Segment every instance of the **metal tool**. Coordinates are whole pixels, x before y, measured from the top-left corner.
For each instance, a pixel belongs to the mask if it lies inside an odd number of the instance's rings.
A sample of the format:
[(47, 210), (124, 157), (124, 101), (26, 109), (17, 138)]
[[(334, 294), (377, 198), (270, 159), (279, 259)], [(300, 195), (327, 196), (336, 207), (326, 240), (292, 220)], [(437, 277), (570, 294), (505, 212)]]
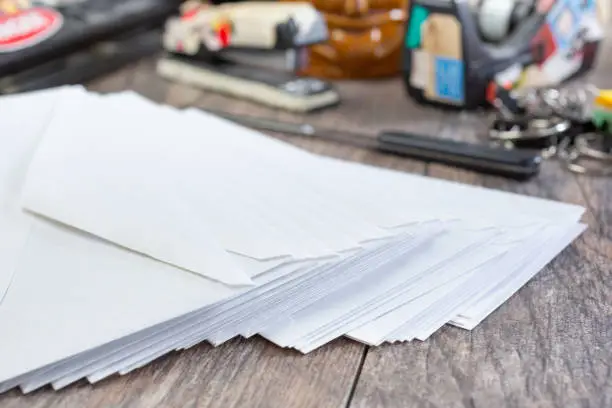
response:
[(513, 92), (501, 89), (498, 93), (494, 105), (497, 109), (497, 117), (493, 120), (489, 130), (489, 138), (494, 146), (501, 146), (508, 149), (534, 149), (541, 150), (544, 158), (553, 157), (556, 153), (556, 148), (562, 138), (566, 136), (572, 125), (570, 120), (554, 114), (553, 110), (537, 91), (525, 90), (518, 92)]
[(601, 145), (605, 136), (600, 133), (586, 133), (575, 138), (573, 146), (569, 146), (567, 141), (562, 142), (559, 146), (559, 151), (558, 155), (559, 159), (563, 161), (566, 167), (572, 172), (579, 174), (594, 176), (612, 176), (612, 154), (604, 152)]
[(297, 74), (307, 62), (308, 47), (326, 41), (329, 36), (325, 19), (310, 3), (254, 2), (245, 1), (212, 5), (194, 0), (186, 0), (182, 6), (180, 15), (169, 18), (165, 26), (162, 41), (165, 52), (157, 62), (156, 72), (164, 78), (229, 96), (248, 100), (276, 108), (296, 112), (307, 112), (337, 105), (341, 98), (332, 84), (317, 78), (304, 77)]
[(544, 158), (548, 158), (553, 157), (556, 153), (556, 148), (562, 138), (566, 136), (572, 125), (569, 120), (554, 116), (548, 118), (538, 117), (516, 120), (496, 119), (493, 123), (489, 131), (489, 138), (497, 145), (507, 148), (518, 148), (541, 149)]
[(598, 175), (612, 175), (612, 152), (609, 148), (611, 135), (597, 129), (592, 119), (593, 101), (599, 90), (591, 85), (560, 88), (529, 89), (501, 94), (495, 104), (498, 109), (498, 117), (493, 121), (488, 135), (493, 143), (511, 149), (518, 148), (541, 149), (543, 158), (558, 158), (565, 164), (568, 170), (579, 174)]
[(209, 110), (208, 112), (240, 124), (262, 130), (319, 138), (402, 156), (409, 157), (427, 162), (435, 162), (488, 174), (492, 174), (514, 179), (523, 180), (534, 176), (540, 171), (541, 157), (538, 152), (519, 150), (511, 150), (483, 145), (455, 141), (401, 131), (384, 131), (374, 134), (322, 128), (307, 124), (280, 122), (272, 119), (249, 116), (236, 115)]

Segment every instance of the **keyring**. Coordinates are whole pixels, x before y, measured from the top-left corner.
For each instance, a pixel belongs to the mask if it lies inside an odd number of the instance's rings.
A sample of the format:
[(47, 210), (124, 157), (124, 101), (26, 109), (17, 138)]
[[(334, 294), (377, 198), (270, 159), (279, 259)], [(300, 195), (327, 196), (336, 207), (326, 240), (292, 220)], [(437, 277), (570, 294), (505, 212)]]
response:
[(592, 147), (592, 143), (601, 141), (604, 137), (612, 137), (596, 133), (588, 133), (576, 137), (575, 142), (575, 148), (580, 155), (588, 157), (593, 159), (612, 162), (612, 153), (608, 153), (596, 148)]
[(542, 158), (548, 159), (556, 155), (557, 151), (557, 146), (571, 128), (571, 121), (558, 117), (543, 118), (539, 117), (532, 117), (519, 120), (512, 120), (496, 119), (490, 129), (489, 136), (495, 145), (501, 145), (505, 148), (518, 148), (540, 150)]
[(544, 139), (558, 136), (568, 131), (571, 126), (571, 121), (555, 116), (548, 118), (534, 117), (521, 120), (512, 120), (496, 119), (491, 127), (489, 131), (489, 136), (492, 140), (499, 141), (509, 141), (514, 142), (518, 141)]
[(593, 141), (597, 141), (606, 136), (601, 134), (592, 133), (581, 135), (576, 137), (572, 148), (569, 147), (570, 140), (567, 138), (561, 141), (558, 148), (557, 157), (562, 160), (569, 171), (579, 174), (604, 177), (612, 176), (612, 166), (609, 165), (612, 163), (612, 154), (606, 153), (590, 146)]
[(539, 101), (545, 106), (553, 112), (551, 113), (576, 122), (582, 122), (586, 120), (590, 117), (591, 106), (591, 102), (598, 91), (596, 87), (588, 84), (577, 88), (552, 88), (542, 89), (537, 92)]

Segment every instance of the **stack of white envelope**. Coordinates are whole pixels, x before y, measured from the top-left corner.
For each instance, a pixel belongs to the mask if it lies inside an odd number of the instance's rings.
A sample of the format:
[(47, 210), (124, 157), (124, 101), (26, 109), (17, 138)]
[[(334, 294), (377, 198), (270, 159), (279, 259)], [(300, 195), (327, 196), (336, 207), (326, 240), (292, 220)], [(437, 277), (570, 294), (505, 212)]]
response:
[(234, 337), (260, 335), (279, 346), (307, 353), (343, 335), (368, 345), (426, 339), (446, 323), (472, 330), (582, 233), (582, 207), (491, 190), (322, 157), (197, 110), (159, 106), (131, 92), (100, 96), (76, 86), (0, 98), (0, 363), (0, 392), (19, 386), (24, 393), (51, 384), (56, 390), (84, 378), (93, 383), (115, 374), (126, 374), (165, 354), (206, 341), (216, 346)]

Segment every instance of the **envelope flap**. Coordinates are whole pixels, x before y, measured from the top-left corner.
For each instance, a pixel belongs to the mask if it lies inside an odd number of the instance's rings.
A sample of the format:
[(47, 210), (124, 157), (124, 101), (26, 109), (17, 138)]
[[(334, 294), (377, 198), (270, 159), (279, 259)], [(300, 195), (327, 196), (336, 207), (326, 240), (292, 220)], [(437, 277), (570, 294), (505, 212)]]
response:
[[(251, 279), (214, 238), (208, 229), (205, 217), (174, 194), (174, 188), (183, 175), (174, 169), (186, 169), (175, 164), (180, 162), (182, 153), (189, 149), (170, 137), (173, 131), (170, 123), (159, 121), (155, 124), (167, 124), (166, 128), (154, 128), (146, 124), (151, 111), (134, 109), (128, 110), (132, 120), (128, 121), (122, 106), (112, 106), (101, 96), (83, 94), (76, 97), (61, 98), (30, 166), (22, 197), (22, 204), (25, 209), (95, 235), (120, 246), (205, 277), (231, 285), (251, 285)], [(117, 132), (122, 122), (129, 122), (121, 132)], [(135, 122), (140, 124), (140, 130), (134, 127)]]

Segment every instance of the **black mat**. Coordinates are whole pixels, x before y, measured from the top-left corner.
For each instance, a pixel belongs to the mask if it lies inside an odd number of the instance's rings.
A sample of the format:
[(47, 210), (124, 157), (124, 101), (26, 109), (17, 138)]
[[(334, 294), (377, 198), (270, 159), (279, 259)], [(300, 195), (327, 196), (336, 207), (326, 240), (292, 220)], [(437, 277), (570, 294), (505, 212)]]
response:
[[(0, 47), (0, 93), (12, 92), (16, 89), (48, 87), (64, 83), (74, 83), (83, 80), (89, 80), (91, 76), (103, 74), (107, 69), (115, 69), (125, 63), (160, 49), (160, 29), (167, 18), (177, 10), (180, 2), (175, 0), (87, 0), (80, 3), (63, 7), (51, 8), (35, 4), (27, 12), (39, 9), (60, 12), (62, 23), (59, 31), (44, 40), (22, 48), (13, 50)], [(1, 14), (0, 19), (0, 40), (6, 32), (7, 23), (18, 15)], [(72, 69), (72, 73), (59, 71)]]

